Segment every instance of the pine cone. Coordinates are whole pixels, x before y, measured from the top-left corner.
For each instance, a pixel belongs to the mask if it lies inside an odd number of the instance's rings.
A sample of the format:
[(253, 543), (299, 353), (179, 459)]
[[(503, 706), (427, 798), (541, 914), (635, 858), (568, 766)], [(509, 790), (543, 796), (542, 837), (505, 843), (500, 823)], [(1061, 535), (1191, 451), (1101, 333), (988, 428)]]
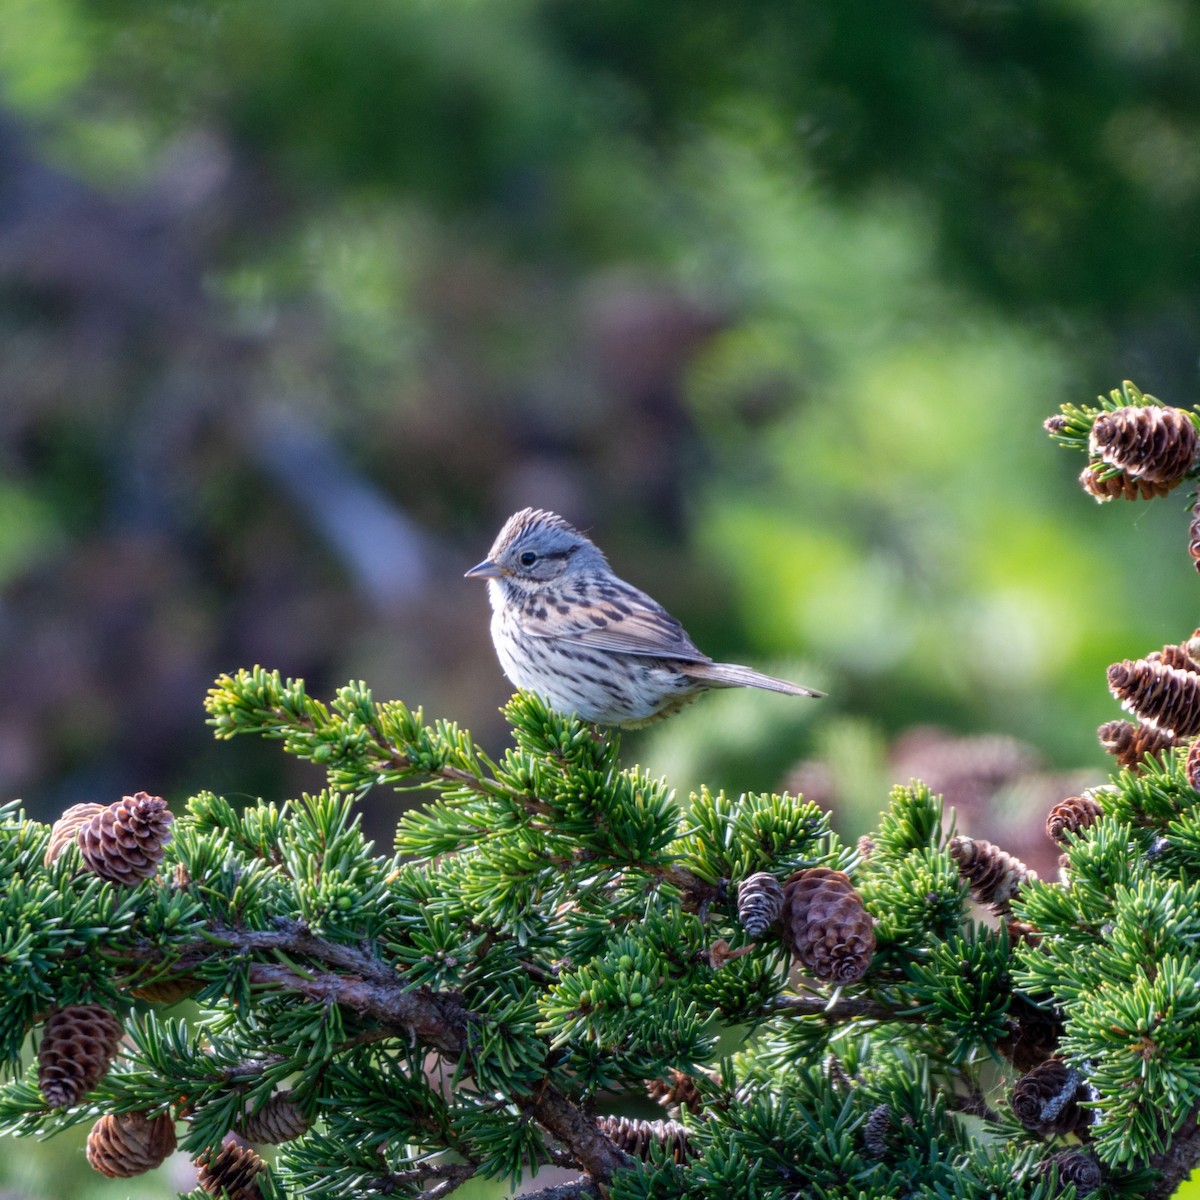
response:
[(1108, 667), (1108, 682), (1110, 690), (1123, 706), (1145, 722), (1176, 737), (1185, 737), (1200, 733), (1200, 674), (1168, 666), (1162, 663), (1140, 659), (1135, 661), (1125, 660)]
[(52, 1012), (44, 1026), (38, 1050), (38, 1084), (50, 1108), (72, 1107), (103, 1078), (117, 1054), (123, 1033), (123, 1025), (112, 1012), (96, 1003), (63, 1007)]
[(666, 1108), (678, 1108), (685, 1107), (692, 1112), (699, 1112), (703, 1107), (703, 1099), (699, 1088), (693, 1076), (678, 1070), (672, 1070), (666, 1079), (656, 1079), (647, 1081), (646, 1087), (648, 1095)]
[(1200, 672), (1200, 630), (1196, 630), (1189, 638), (1181, 642), (1164, 645), (1160, 650), (1148, 653), (1145, 657), (1147, 661), (1157, 662), (1186, 671)]
[(1185, 763), (1185, 775), (1190, 785), (1195, 791), (1200, 792), (1200, 737), (1189, 745)]
[(89, 1164), (97, 1171), (110, 1178), (128, 1178), (144, 1173), (161, 1165), (176, 1147), (175, 1123), (166, 1112), (151, 1118), (141, 1111), (101, 1116), (87, 1137), (86, 1154)]
[(262, 1194), (257, 1181), (258, 1174), (266, 1170), (266, 1163), (251, 1149), (230, 1141), (225, 1143), (215, 1155), (207, 1155), (197, 1160), (199, 1186), (211, 1195), (221, 1197), (223, 1189), (229, 1200), (262, 1200)]
[(874, 953), (876, 944), (872, 919), (845, 873), (827, 868), (817, 867), (796, 872), (784, 884), (784, 905), (780, 920), (784, 944), (815, 979), (840, 983), (856, 982), (865, 975)]
[(1131, 769), (1140, 766), (1144, 758), (1151, 754), (1157, 756), (1174, 745), (1175, 741), (1174, 735), (1141, 721), (1135, 724), (1122, 720), (1113, 720), (1100, 725), (1097, 732), (1100, 743), (1106, 752), (1115, 757), (1120, 765)]
[(1063, 846), (1068, 844), (1072, 835), (1076, 835), (1083, 829), (1095, 823), (1103, 814), (1102, 807), (1092, 794), (1065, 798), (1051, 809), (1046, 822), (1046, 831), (1049, 838)]
[(888, 1136), (891, 1132), (894, 1124), (890, 1105), (880, 1104), (871, 1111), (863, 1127), (863, 1142), (869, 1156), (875, 1159), (882, 1159), (886, 1156)]
[(1196, 662), (1189, 651), (1186, 643), (1181, 646), (1173, 642), (1170, 646), (1165, 646), (1159, 650), (1152, 650), (1146, 657), (1146, 662), (1162, 662), (1164, 667), (1175, 667), (1177, 671), (1196, 671)]
[(749, 937), (756, 939), (761, 937), (778, 919), (783, 907), (783, 889), (772, 873), (758, 872), (744, 879), (738, 886), (737, 899), (738, 918)]
[(1192, 508), (1192, 518), (1189, 528), (1189, 554), (1193, 559), (1196, 570), (1200, 572), (1200, 499)]
[(244, 1117), (236, 1127), (236, 1132), (247, 1141), (258, 1144), (278, 1144), (301, 1136), (309, 1127), (311, 1123), (292, 1100), (290, 1092), (280, 1092), (271, 1096), (265, 1104), (257, 1111)]
[(1083, 1197), (1097, 1190), (1103, 1182), (1103, 1174), (1098, 1162), (1088, 1153), (1077, 1150), (1063, 1150), (1053, 1155), (1041, 1164), (1040, 1170), (1043, 1175), (1048, 1176), (1056, 1165), (1058, 1172), (1058, 1192), (1064, 1191), (1067, 1185), (1074, 1184), (1076, 1197)]
[(1079, 477), (1080, 485), (1100, 503), (1119, 497), (1129, 500), (1150, 499), (1167, 495), (1173, 488), (1160, 482), (1136, 478), (1123, 472), (1108, 474), (1113, 468), (1095, 464), (1084, 468)]
[(652, 1146), (658, 1144), (670, 1152), (675, 1162), (680, 1163), (694, 1153), (688, 1141), (686, 1128), (678, 1122), (657, 1120), (650, 1121), (625, 1117), (604, 1116), (597, 1118), (597, 1126), (613, 1143), (628, 1154), (644, 1161), (649, 1161)]
[(49, 868), (76, 838), (80, 828), (103, 810), (103, 806), (93, 803), (83, 803), (74, 805), (65, 811), (53, 824), (50, 838), (44, 857), (44, 865)]
[(79, 829), (78, 842), (86, 864), (97, 876), (115, 883), (131, 885), (157, 874), (166, 844), (170, 841), (173, 816), (162, 798), (139, 792), (105, 808)]
[(1022, 1073), (1030, 1071), (1054, 1055), (1063, 1032), (1063, 1022), (1060, 1015), (1035, 1005), (1019, 993), (1014, 993), (1008, 1011), (1009, 1033), (997, 1043), (997, 1049), (1012, 1061), (1013, 1065)]
[(1125, 407), (1100, 413), (1094, 420), (1089, 439), (1089, 454), (1109, 465), (1119, 467), (1132, 477), (1157, 482), (1169, 487), (1177, 486), (1192, 468), (1197, 452), (1197, 430), (1185, 410), (1173, 407), (1144, 405)]
[(1086, 1139), (1092, 1119), (1091, 1111), (1080, 1107), (1078, 1100), (1086, 1097), (1086, 1085), (1081, 1074), (1060, 1058), (1054, 1057), (1034, 1068), (1018, 1080), (1013, 1090), (1011, 1101), (1013, 1112), (1024, 1127), (1042, 1135), (1074, 1134)]
[(1002, 916), (1008, 914), (1010, 902), (1025, 881), (1037, 879), (1036, 874), (1016, 858), (984, 839), (974, 839), (959, 835), (950, 840), (948, 850), (958, 866), (961, 877), (968, 882), (971, 895), (979, 903), (989, 905), (994, 913)]

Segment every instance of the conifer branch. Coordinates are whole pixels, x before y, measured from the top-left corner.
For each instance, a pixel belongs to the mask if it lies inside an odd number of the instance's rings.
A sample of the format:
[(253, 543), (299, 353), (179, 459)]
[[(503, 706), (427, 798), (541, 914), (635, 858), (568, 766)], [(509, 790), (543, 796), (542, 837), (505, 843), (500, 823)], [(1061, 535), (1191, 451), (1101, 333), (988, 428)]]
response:
[(553, 1185), (533, 1192), (522, 1193), (522, 1200), (601, 1200), (605, 1193), (598, 1184), (584, 1177), (564, 1184)]
[(402, 984), (386, 985), (336, 974), (301, 975), (291, 968), (267, 963), (253, 963), (249, 968), (251, 981), (294, 992), (324, 1004), (336, 1003), (362, 1017), (378, 1021), (398, 1035), (414, 1037), (430, 1047), (450, 1055), (459, 1055), (466, 1049), (468, 1017), (460, 997), (452, 993), (439, 993), (423, 990), (415, 992), (405, 991)]
[(559, 1089), (548, 1082), (534, 1096), (516, 1097), (519, 1107), (562, 1143), (570, 1148), (579, 1163), (596, 1182), (608, 1183), (616, 1171), (632, 1165), (632, 1160), (598, 1128), (594, 1117), (587, 1116)]
[[(698, 792), (684, 812), (665, 783), (617, 761), (617, 742), (521, 693), (506, 708), (515, 744), (495, 763), (462, 731), (348, 684), (328, 706), (307, 696), (303, 685), (257, 669), (219, 680), (208, 706), (219, 736), (263, 734), (328, 770), (330, 790), (283, 803), (235, 805), (203, 792), (169, 823), (137, 825), (137, 806), (65, 815), (53, 832), (0, 810), (0, 1064), (15, 1081), (0, 1087), (0, 1128), (34, 1135), (91, 1115), (151, 1114), (188, 1123), (180, 1144), (201, 1158), (266, 1112), (292, 1111), (293, 1121), (257, 1127), (284, 1133), (271, 1175), (283, 1193), (329, 1200), (393, 1193), (444, 1200), (473, 1177), (514, 1180), (548, 1162), (587, 1175), (533, 1193), (537, 1200), (655, 1200), (665, 1195), (791, 1194), (798, 1179), (818, 1181), (831, 1200), (920, 1189), (959, 1200), (980, 1190), (1015, 1200), (1048, 1178), (1165, 1200), (1200, 1159), (1196, 1078), (1200, 985), (1195, 912), (1200, 911), (1200, 756), (1187, 733), (1141, 757), (1129, 753), (1111, 787), (1056, 805), (1049, 825), (1062, 850), (1062, 881), (1041, 881), (996, 847), (955, 837), (939, 798), (918, 781), (894, 789), (876, 830), (857, 849), (841, 844), (826, 814), (800, 796)], [(1138, 687), (1119, 697), (1175, 730), (1200, 728), (1200, 634), (1146, 653)], [(1110, 420), (1094, 443), (1134, 479), (1190, 460), (1181, 418), (1129, 411)], [(376, 855), (353, 809), (369, 786), (425, 787), (441, 795), (400, 818), (394, 854)], [(1069, 1113), (1088, 1150), (1067, 1152), (1014, 1135), (1009, 1109), (1035, 1133), (1086, 1078), (1088, 1104)], [(673, 1120), (638, 1121), (592, 1114), (595, 1098), (648, 1089)], [(130, 995), (165, 1006), (198, 991), (209, 1008), (190, 1020), (141, 1014), (114, 1064)], [(965, 1147), (943, 1120), (954, 1109), (987, 1124), (986, 1155)], [(721, 1025), (748, 1031), (736, 1058), (717, 1066)], [(968, 909), (968, 891), (1010, 917), (999, 931)], [(1055, 426), (1088, 449), (1092, 414)], [(41, 1024), (38, 1071), (24, 1070), (30, 1031)], [(1001, 1055), (1014, 1065), (996, 1078), (972, 1065)], [(681, 1108), (704, 1115), (687, 1138), (673, 1118)]]
[(403, 1036), (419, 1038), (424, 1044), (456, 1057), (467, 1047), (469, 1018), (460, 996), (455, 993), (438, 993), (425, 989), (410, 991), (392, 968), (366, 952), (314, 935), (297, 922), (280, 919), (277, 930), (234, 930), (214, 926), (209, 938), (183, 947), (164, 947), (145, 941), (119, 955), (122, 960), (153, 964), (160, 960), (169, 961), (182, 972), (195, 969), (214, 957), (226, 958), (230, 950), (237, 956), (279, 952), (321, 963), (344, 973), (300, 973), (292, 967), (255, 961), (249, 968), (252, 981), (300, 993), (323, 1003), (338, 1003), (362, 1017), (369, 1018)]
[[(468, 1011), (460, 994), (421, 988), (414, 990), (391, 967), (365, 952), (318, 937), (295, 921), (278, 921), (279, 928), (269, 931), (213, 929), (211, 941), (198, 942), (171, 958), (183, 969), (195, 969), (206, 959), (232, 951), (237, 955), (279, 952), (312, 960), (346, 973), (304, 971), (275, 963), (253, 962), (248, 967), (251, 982), (297, 993), (322, 1004), (337, 1004), (399, 1036), (414, 1039), (456, 1061), (470, 1054), (472, 1021), (479, 1018)], [(563, 1092), (546, 1081), (534, 1094), (514, 1098), (519, 1107), (568, 1148), (576, 1162), (602, 1183), (630, 1161)], [(145, 941), (136, 950), (137, 961), (152, 962), (159, 948)]]
[(382, 1176), (374, 1182), (375, 1190), (381, 1195), (387, 1195), (420, 1184), (432, 1184), (419, 1194), (418, 1200), (438, 1200), (449, 1195), (477, 1175), (477, 1166), (473, 1164), (442, 1164), (422, 1167)]

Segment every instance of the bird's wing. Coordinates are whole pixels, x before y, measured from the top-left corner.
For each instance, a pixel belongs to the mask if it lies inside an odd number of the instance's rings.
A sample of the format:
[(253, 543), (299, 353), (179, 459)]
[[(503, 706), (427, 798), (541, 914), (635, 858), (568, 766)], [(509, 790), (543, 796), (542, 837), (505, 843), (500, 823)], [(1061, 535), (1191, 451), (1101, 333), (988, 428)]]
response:
[(597, 584), (580, 595), (568, 592), (555, 603), (542, 600), (521, 612), (520, 621), (523, 631), (530, 636), (556, 639), (592, 649), (653, 657), (671, 658), (689, 662), (706, 663), (712, 661), (694, 645), (680, 623), (648, 595), (623, 582)]

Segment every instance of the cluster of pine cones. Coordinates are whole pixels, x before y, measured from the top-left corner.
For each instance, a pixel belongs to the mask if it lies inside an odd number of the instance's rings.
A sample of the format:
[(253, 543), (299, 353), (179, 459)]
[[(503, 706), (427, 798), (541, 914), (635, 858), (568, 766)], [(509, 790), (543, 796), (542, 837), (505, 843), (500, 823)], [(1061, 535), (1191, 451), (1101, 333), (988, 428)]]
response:
[(1100, 398), (1103, 409), (1085, 416), (1082, 427), (1077, 423), (1081, 414), (1067, 410), (1046, 420), (1045, 429), (1062, 442), (1071, 444), (1086, 432), (1089, 463), (1080, 476), (1080, 485), (1098, 501), (1147, 499), (1166, 495), (1185, 480), (1194, 469), (1200, 442), (1193, 414), (1183, 409), (1163, 405), (1127, 381), (1120, 391), (1112, 391), (1110, 404)]
[(861, 979), (869, 968), (876, 946), (874, 923), (846, 874), (829, 868), (814, 867), (792, 873), (782, 884), (770, 872), (753, 873), (739, 884), (737, 895), (739, 921), (750, 936), (757, 939), (777, 924), (784, 944), (807, 975), (822, 982), (853, 983)]
[[(876, 950), (874, 922), (846, 873), (821, 866), (796, 871), (781, 882), (767, 871), (743, 878), (737, 889), (737, 917), (750, 938), (759, 939), (774, 930), (804, 976), (822, 982), (848, 985), (864, 979)], [(1188, 640), (1109, 668), (1110, 688), (1137, 720), (1108, 722), (1099, 731), (1102, 744), (1123, 766), (1135, 769), (1146, 759), (1191, 738), (1187, 776), (1200, 791), (1200, 628)], [(164, 799), (141, 792), (110, 805), (74, 805), (54, 825), (44, 859), (49, 868), (75, 847), (83, 868), (119, 886), (130, 886), (159, 873), (173, 819)], [(1030, 1130), (1048, 1136), (1072, 1135), (1086, 1142), (1091, 1113), (1079, 1102), (1088, 1098), (1088, 1084), (1054, 1052), (1062, 1027), (1054, 1016), (1014, 995), (1011, 1038), (1000, 1047), (1023, 1073), (1012, 1091), (1013, 1114)], [(38, 1054), (38, 1083), (49, 1107), (72, 1107), (101, 1081), (119, 1052), (124, 1029), (116, 1014), (92, 1002), (55, 1008), (45, 1019)], [(199, 1181), (204, 1190), (236, 1200), (259, 1200), (263, 1160), (244, 1142), (277, 1143), (301, 1135), (309, 1122), (285, 1093), (244, 1119), (219, 1150), (198, 1159)], [(111, 1113), (98, 1119), (87, 1140), (87, 1160), (101, 1174), (122, 1179), (158, 1167), (176, 1148), (174, 1119), (168, 1111)], [(986, 840), (957, 836), (947, 846), (972, 897), (1006, 921), (1015, 936), (1037, 937), (1036, 930), (1016, 929), (1009, 906), (1024, 882), (1037, 877), (1016, 858)], [(1175, 471), (1195, 458), (1195, 428), (1138, 409), (1113, 413), (1094, 439), (1102, 460), (1144, 480), (1131, 467), (1129, 445), (1170, 457)], [(680, 1163), (692, 1154), (685, 1128), (675, 1120), (650, 1122), (604, 1117), (601, 1129), (629, 1153), (645, 1159), (658, 1146)], [(1103, 788), (1058, 802), (1047, 817), (1047, 834), (1062, 847), (1103, 815)], [(1053, 1158), (1060, 1183), (1073, 1182), (1080, 1196), (1100, 1186), (1100, 1171), (1094, 1159), (1082, 1150), (1065, 1150)], [(201, 981), (186, 975), (154, 979), (129, 989), (138, 996), (169, 1004), (197, 990)], [(665, 1106), (699, 1108), (700, 1098), (694, 1079), (678, 1074), (654, 1093)], [(892, 1116), (873, 1113), (865, 1135), (886, 1149)], [(1168, 445), (1177, 436), (1190, 444), (1187, 454)]]
[[(1114, 390), (1108, 403), (1100, 396), (1102, 410), (1077, 410), (1065, 405), (1062, 413), (1048, 418), (1044, 424), (1048, 432), (1064, 445), (1081, 448), (1085, 438), (1089, 461), (1079, 478), (1081, 486), (1100, 503), (1119, 498), (1134, 500), (1165, 496), (1186, 480), (1195, 478), (1200, 447), (1200, 419), (1195, 412), (1165, 405), (1127, 381), (1120, 390)], [(1200, 503), (1193, 510), (1188, 549), (1196, 567), (1200, 571)]]
[(1149, 754), (1158, 754), (1200, 733), (1200, 632), (1200, 628), (1182, 643), (1167, 645), (1136, 660), (1125, 660), (1108, 667), (1109, 690), (1135, 718), (1135, 722), (1116, 720), (1102, 725), (1098, 731), (1101, 745), (1124, 766), (1135, 767)]
[[(55, 1009), (44, 1023), (38, 1050), (38, 1083), (49, 1107), (72, 1107), (100, 1082), (117, 1056), (122, 1042), (123, 1026), (116, 1015), (99, 1004), (76, 1004)], [(101, 1116), (87, 1138), (86, 1155), (91, 1167), (109, 1178), (128, 1178), (159, 1167), (176, 1148), (175, 1122), (170, 1112), (133, 1111)], [(253, 1149), (231, 1138), (215, 1153), (199, 1158), (198, 1184), (216, 1197), (225, 1194), (232, 1200), (262, 1200), (256, 1177), (266, 1166)], [(286, 1093), (276, 1093), (258, 1111), (246, 1115), (233, 1131), (239, 1139), (258, 1144), (275, 1144), (301, 1135), (310, 1123)]]
[[(54, 823), (43, 861), (51, 867), (75, 846), (84, 869), (118, 886), (131, 886), (158, 874), (172, 831), (173, 818), (164, 799), (141, 791), (110, 805), (78, 804), (68, 810)], [(103, 1079), (120, 1051), (124, 1031), (120, 1018), (101, 1004), (85, 1003), (55, 1007), (43, 1021), (37, 1059), (39, 1087), (49, 1108), (74, 1107)], [(274, 1144), (300, 1135), (310, 1123), (286, 1093), (278, 1093), (255, 1113), (248, 1114), (218, 1151), (197, 1159), (199, 1185), (210, 1194), (237, 1200), (262, 1200), (257, 1178), (266, 1165), (247, 1143)], [(88, 1134), (86, 1153), (90, 1166), (109, 1178), (128, 1178), (156, 1168), (176, 1149), (175, 1122), (170, 1112), (132, 1111), (102, 1115)], [(157, 979), (129, 989), (132, 995), (170, 1005), (200, 987), (200, 980), (182, 976)]]

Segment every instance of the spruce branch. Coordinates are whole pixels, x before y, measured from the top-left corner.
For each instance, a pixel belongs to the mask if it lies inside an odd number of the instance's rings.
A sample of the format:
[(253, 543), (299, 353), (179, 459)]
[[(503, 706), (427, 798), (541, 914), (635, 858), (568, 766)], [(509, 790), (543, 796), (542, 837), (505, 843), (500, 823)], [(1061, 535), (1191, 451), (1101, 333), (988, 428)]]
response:
[[(461, 729), (349, 684), (325, 704), (299, 682), (257, 668), (221, 677), (207, 703), (218, 738), (258, 732), (327, 770), (330, 790), (292, 801), (235, 807), (208, 792), (192, 798), (166, 838), (155, 835), (151, 878), (127, 869), (114, 815), (81, 853), (78, 813), (52, 831), (0, 810), (0, 1051), (14, 1081), (0, 1088), (0, 1128), (42, 1134), (80, 1120), (137, 1113), (185, 1121), (179, 1144), (207, 1160), (231, 1130), (256, 1128), (271, 1141), (276, 1123), (252, 1120), (285, 1104), (290, 1116), (265, 1188), (318, 1200), (386, 1194), (442, 1200), (476, 1177), (517, 1179), (550, 1162), (585, 1174), (534, 1193), (541, 1200), (699, 1200), (755, 1194), (845, 1200), (896, 1193), (1031, 1200), (1071, 1181), (1118, 1197), (1166, 1196), (1200, 1158), (1200, 791), (1191, 709), (1200, 645), (1195, 635), (1131, 658), (1118, 692), (1141, 722), (1101, 734), (1124, 767), (1108, 786), (1055, 805), (1048, 826), (1063, 851), (1061, 879), (1039, 880), (1003, 849), (955, 835), (952, 816), (920, 781), (894, 788), (877, 827), (857, 848), (842, 845), (827, 815), (800, 796), (699, 792), (681, 809), (665, 782), (619, 763), (619, 742), (520, 693), (506, 707), (513, 745), (493, 760)], [(1092, 456), (1095, 488), (1151, 496), (1194, 472), (1195, 420), (1127, 387), (1094, 410), (1067, 412), (1051, 431)], [(69, 1005), (128, 1035), (115, 1064), (52, 1112), (22, 1049), (29, 1031)], [(433, 794), (399, 820), (395, 854), (378, 856), (360, 832), (354, 801), (378, 785)], [(688, 1079), (686, 1125), (597, 1115), (610, 1095), (672, 1095)], [(1070, 1126), (1090, 1139), (1087, 1155), (1033, 1140), (1017, 1123), (1058, 1128), (1071, 1101)], [(132, 995), (163, 1008), (187, 993), (204, 1006), (189, 1020), (130, 1014)], [(61, 1065), (94, 1031), (77, 1025), (47, 1059)], [(718, 1045), (734, 1036), (740, 1048), (718, 1065)], [(971, 894), (1001, 918), (972, 912)]]
[[(469, 1057), (472, 1043), (471, 1026), (473, 1017), (460, 994), (434, 992), (427, 989), (411, 990), (395, 972), (366, 952), (318, 938), (294, 922), (281, 922), (282, 928), (270, 931), (213, 930), (210, 938), (179, 955), (176, 961), (192, 969), (214, 954), (232, 951), (239, 955), (284, 954), (323, 964), (335, 970), (320, 973), (300, 966), (255, 962), (248, 967), (253, 983), (299, 994), (322, 1004), (336, 1004), (380, 1026), (379, 1032), (415, 1039), (457, 1061)], [(613, 1171), (628, 1164), (628, 1157), (610, 1142), (567, 1096), (547, 1081), (533, 1094), (513, 1097), (521, 1109), (567, 1146), (577, 1162), (602, 1183), (610, 1179)], [(156, 948), (144, 943), (137, 952), (142, 961), (150, 961)]]
[(598, 1184), (610, 1182), (615, 1172), (632, 1164), (630, 1158), (599, 1129), (594, 1118), (588, 1116), (559, 1089), (548, 1081), (535, 1095), (517, 1098), (518, 1106), (572, 1151), (579, 1163)]

